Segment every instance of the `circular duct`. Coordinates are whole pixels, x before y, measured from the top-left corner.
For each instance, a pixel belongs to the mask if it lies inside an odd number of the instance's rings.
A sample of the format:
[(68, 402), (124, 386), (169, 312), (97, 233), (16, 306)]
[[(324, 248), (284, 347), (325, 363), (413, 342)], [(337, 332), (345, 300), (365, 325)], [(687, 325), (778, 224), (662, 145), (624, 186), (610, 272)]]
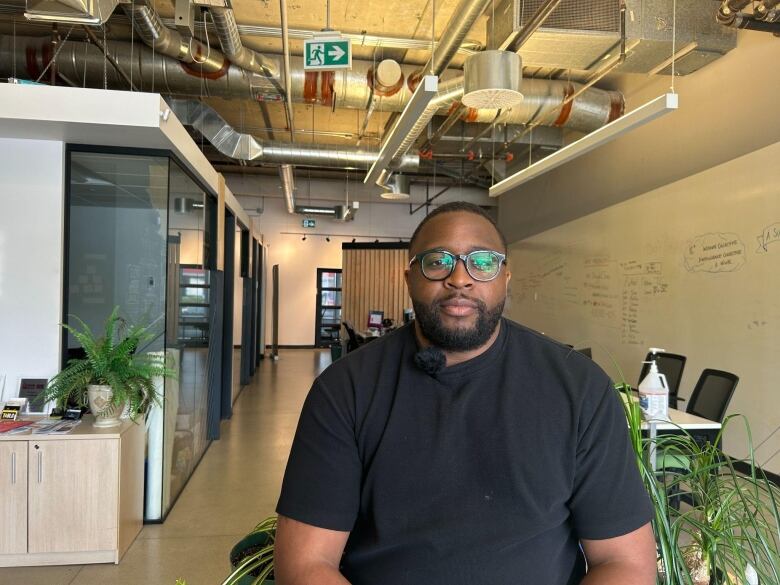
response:
[(408, 199), (410, 196), (410, 176), (397, 174), (393, 177), (393, 181), (390, 185), (391, 190), (381, 193), (380, 197), (390, 200), (399, 200)]
[(506, 109), (521, 102), (523, 98), (520, 88), (522, 73), (522, 61), (519, 55), (513, 52), (494, 50), (488, 50), (469, 56), (464, 63), (464, 94), (461, 102), (468, 107), (478, 109)]

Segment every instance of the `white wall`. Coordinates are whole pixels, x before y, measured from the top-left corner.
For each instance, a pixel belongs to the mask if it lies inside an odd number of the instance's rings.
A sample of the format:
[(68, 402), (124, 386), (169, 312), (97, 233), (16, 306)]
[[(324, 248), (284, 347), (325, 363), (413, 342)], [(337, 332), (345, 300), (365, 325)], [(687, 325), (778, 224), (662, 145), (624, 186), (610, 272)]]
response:
[(61, 336), (62, 258), (63, 224), (64, 146), (63, 142), (7, 139), (0, 139), (0, 176), (4, 185), (0, 193), (0, 377), (5, 376), (6, 395), (17, 395), (19, 376), (51, 377), (59, 371)]
[[(727, 414), (744, 414), (751, 424), (755, 446), (768, 439), (756, 452), (758, 462), (776, 474), (780, 469), (780, 434), (780, 410), (777, 406), (777, 356), (780, 351), (780, 307), (776, 292), (780, 286), (780, 200), (778, 196), (780, 144), (773, 145), (510, 245), (509, 261), (514, 276), (510, 285), (510, 315), (516, 320), (576, 347), (593, 346), (593, 358), (618, 381), (620, 377), (615, 360), (630, 384), (636, 384), (647, 347), (657, 347), (688, 356), (679, 393), (688, 399), (704, 367), (730, 371), (741, 378)], [(725, 433), (724, 448), (732, 456), (743, 457), (748, 453), (744, 427), (738, 420)]]
[[(330, 219), (316, 218), (316, 229), (303, 229), (301, 222), (304, 216), (287, 213), (283, 200), (267, 198), (265, 202), (264, 212), (254, 219), (256, 230), (263, 234), (264, 241), (268, 247), (267, 269), (269, 290), (266, 296), (266, 343), (271, 343), (272, 323), (271, 267), (277, 263), (280, 268), (279, 345), (310, 345), (314, 344), (316, 303), (316, 268), (342, 268), (342, 244), (356, 237), (358, 241), (373, 242), (375, 238), (382, 236), (394, 236), (408, 240), (417, 225), (424, 217), (424, 210), (410, 216), (408, 205), (393, 205), (374, 203), (361, 203), (355, 220), (350, 222), (338, 222)], [(287, 235), (280, 232), (308, 232), (307, 240), (302, 242), (301, 235)], [(322, 201), (311, 199), (311, 205), (332, 205), (333, 201)], [(323, 238), (327, 234), (347, 234), (347, 237), (333, 235), (329, 243)], [(252, 209), (252, 204), (241, 199), (245, 209)]]

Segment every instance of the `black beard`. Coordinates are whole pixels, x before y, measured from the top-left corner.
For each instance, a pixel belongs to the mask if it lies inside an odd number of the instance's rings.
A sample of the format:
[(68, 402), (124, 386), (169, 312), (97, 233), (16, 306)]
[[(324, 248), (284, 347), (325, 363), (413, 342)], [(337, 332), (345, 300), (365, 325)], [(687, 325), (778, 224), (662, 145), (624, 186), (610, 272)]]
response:
[(495, 330), (504, 309), (505, 299), (501, 300), (496, 306), (489, 310), (484, 302), (474, 299), (470, 299), (476, 303), (478, 312), (477, 319), (473, 327), (466, 329), (457, 328), (451, 329), (445, 326), (441, 319), (439, 303), (449, 299), (444, 299), (440, 301), (436, 301), (428, 305), (412, 300), (417, 322), (424, 336), (432, 344), (446, 351), (468, 351), (479, 348), (486, 343)]

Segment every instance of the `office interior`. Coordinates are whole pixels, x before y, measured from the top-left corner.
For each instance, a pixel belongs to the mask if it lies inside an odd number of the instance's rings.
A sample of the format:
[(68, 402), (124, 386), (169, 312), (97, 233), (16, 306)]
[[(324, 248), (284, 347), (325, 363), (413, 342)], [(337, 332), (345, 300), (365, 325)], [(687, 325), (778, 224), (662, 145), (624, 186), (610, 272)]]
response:
[[(760, 2), (634, 2), (452, 1), (355, 5), (340, 2), (256, 3), (143, 2), (90, 4), (3, 0), (0, 11), (0, 149), (0, 382), (4, 401), (17, 395), (20, 378), (52, 378), (79, 349), (59, 325), (75, 315), (97, 328), (117, 304), (127, 320), (152, 323), (157, 335), (147, 350), (174, 356), (179, 379), (160, 382), (166, 402), (145, 419), (143, 529), (127, 554), (135, 568), (174, 551), (163, 538), (217, 538), (203, 575), (226, 574), (229, 546), (273, 509), (300, 404), (312, 379), (334, 359), (407, 320), (411, 303), (402, 284), (410, 235), (427, 212), (446, 202), (466, 200), (489, 210), (509, 243), (510, 289), (504, 315), (591, 355), (614, 379), (636, 386), (649, 347), (687, 356), (678, 394), (688, 400), (703, 369), (714, 367), (740, 376), (727, 413), (746, 416), (758, 463), (774, 480), (780, 476), (780, 411), (775, 390), (780, 308), (775, 292), (780, 284), (780, 125), (776, 100), (780, 87), (780, 23), (759, 11)], [(419, 110), (401, 131), (409, 143), (385, 160), (381, 155), (418, 93), (420, 77), (433, 71), (451, 94), (471, 58), (499, 48), (522, 57), (521, 101), (510, 108), (468, 108), (457, 91), (427, 118)], [(493, 187), (670, 92), (678, 96), (679, 107), (495, 196)], [(36, 569), (17, 559), (0, 567), (0, 582), (37, 583), (137, 582), (119, 564), (92, 574), (78, 562)], [(229, 527), (209, 516), (210, 499), (229, 500), (236, 485), (229, 462), (240, 452), (242, 465), (270, 470), (249, 516), (231, 513)], [(351, 70), (304, 70), (304, 39), (328, 27), (351, 39)], [(737, 423), (726, 430), (722, 448), (734, 457), (745, 457), (747, 427)], [(143, 25), (146, 21), (177, 43), (172, 55)], [(260, 438), (275, 445), (257, 456), (244, 445)], [(176, 516), (179, 503), (205, 523)], [(190, 15), (192, 39), (174, 17)], [(374, 181), (374, 160), (391, 175)], [(540, 15), (539, 28), (528, 27), (528, 14)], [(516, 82), (492, 79), (502, 90)], [(525, 21), (511, 22), (522, 6)]]

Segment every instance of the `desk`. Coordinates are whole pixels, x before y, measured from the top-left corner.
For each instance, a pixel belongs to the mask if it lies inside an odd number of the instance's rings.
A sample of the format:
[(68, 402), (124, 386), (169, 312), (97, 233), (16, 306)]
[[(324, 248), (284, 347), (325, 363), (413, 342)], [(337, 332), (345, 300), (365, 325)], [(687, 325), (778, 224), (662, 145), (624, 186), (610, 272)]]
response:
[[(643, 420), (642, 425), (643, 434), (652, 440), (659, 434), (681, 434), (685, 432), (692, 436), (697, 442), (708, 442), (714, 445), (718, 444), (718, 435), (722, 427), (721, 423), (693, 415), (680, 410), (669, 408), (669, 415), (670, 421), (653, 421), (652, 425)], [(651, 465), (655, 469), (655, 449), (651, 447)]]
[[(643, 419), (641, 427), (645, 435), (650, 430), (664, 434), (680, 434), (684, 431), (693, 436), (703, 438), (714, 444), (722, 427), (721, 423), (690, 414), (682, 410), (671, 408), (668, 409), (670, 421), (654, 421), (654, 429), (650, 429), (650, 425)], [(621, 392), (620, 396), (625, 401), (629, 399), (629, 396)], [(633, 393), (630, 397), (634, 402), (638, 401), (638, 396)]]

